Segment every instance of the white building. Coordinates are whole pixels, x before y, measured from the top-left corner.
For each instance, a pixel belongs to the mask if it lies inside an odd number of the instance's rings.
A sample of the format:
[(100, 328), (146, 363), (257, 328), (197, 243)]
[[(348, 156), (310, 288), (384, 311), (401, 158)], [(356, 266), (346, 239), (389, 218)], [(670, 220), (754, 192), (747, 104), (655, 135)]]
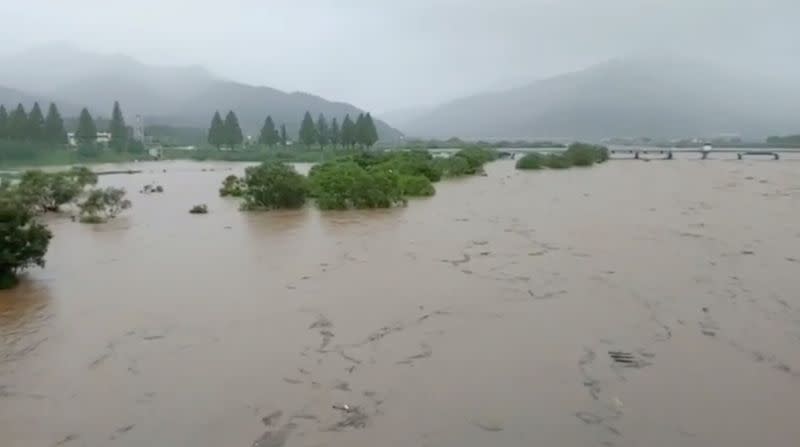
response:
[[(97, 143), (104, 144), (108, 144), (111, 138), (111, 134), (108, 132), (98, 132), (97, 137), (95, 141)], [(70, 132), (66, 135), (68, 135), (68, 141), (70, 146), (75, 147), (77, 146), (77, 141), (74, 132)]]

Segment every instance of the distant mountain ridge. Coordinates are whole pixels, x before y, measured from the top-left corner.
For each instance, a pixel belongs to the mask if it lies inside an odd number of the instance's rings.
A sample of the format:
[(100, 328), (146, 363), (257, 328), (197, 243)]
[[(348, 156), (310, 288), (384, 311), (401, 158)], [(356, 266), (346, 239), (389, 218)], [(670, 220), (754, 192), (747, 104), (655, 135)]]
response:
[[(147, 65), (125, 55), (102, 55), (86, 52), (64, 44), (54, 44), (41, 47), (0, 60), (0, 103), (9, 108), (21, 102), (28, 107), (35, 101), (45, 102), (56, 101), (64, 116), (75, 116), (82, 107), (88, 107), (94, 116), (110, 116), (113, 101), (119, 101), (130, 124), (137, 114), (144, 115), (146, 123), (207, 128), (214, 112), (218, 110), (223, 114), (230, 110), (235, 111), (246, 134), (256, 137), (268, 113), (278, 125), (285, 123), (290, 134), (295, 136), (304, 112), (309, 110), (315, 118), (321, 112), (330, 120), (335, 117), (341, 120), (348, 113), (353, 118), (364, 111), (350, 104), (330, 101), (307, 93), (287, 93), (273, 88), (248, 85), (218, 78), (200, 66), (168, 67)], [(403, 134), (382, 121), (375, 120), (380, 138), (387, 141), (397, 141)]]
[(411, 120), (401, 129), (410, 136), (445, 138), (456, 136), (470, 138), (576, 138), (599, 139), (610, 137), (640, 136), (670, 138), (735, 134), (756, 138), (794, 132), (800, 128), (800, 89), (794, 85), (776, 83), (722, 70), (704, 62), (680, 57), (660, 55), (613, 60), (584, 70), (534, 82), (522, 87), (463, 98), (440, 106)]

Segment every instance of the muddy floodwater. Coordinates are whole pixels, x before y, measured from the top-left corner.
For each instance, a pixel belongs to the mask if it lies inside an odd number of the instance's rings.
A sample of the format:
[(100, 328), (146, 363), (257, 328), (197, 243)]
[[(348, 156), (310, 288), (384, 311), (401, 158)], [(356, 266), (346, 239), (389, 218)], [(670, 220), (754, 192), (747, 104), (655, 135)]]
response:
[[(436, 196), (387, 211), (320, 212), (312, 207), (293, 212), (241, 213), (235, 201), (217, 197), (222, 177), (243, 171), (243, 164), (177, 162), (134, 165), (142, 174), (103, 176), (101, 182), (129, 189), (134, 208), (110, 224), (90, 227), (59, 216), (49, 220), (54, 233), (45, 268), (32, 270), (17, 289), (0, 293), (0, 443), (3, 447), (154, 446), (230, 447), (235, 446), (445, 446), (800, 446), (800, 160), (676, 160), (668, 162), (615, 161), (587, 170), (516, 172), (510, 160), (487, 165), (487, 176), (439, 183)], [(165, 187), (163, 195), (136, 192), (151, 181)], [(207, 202), (210, 215), (189, 215), (189, 207)]]

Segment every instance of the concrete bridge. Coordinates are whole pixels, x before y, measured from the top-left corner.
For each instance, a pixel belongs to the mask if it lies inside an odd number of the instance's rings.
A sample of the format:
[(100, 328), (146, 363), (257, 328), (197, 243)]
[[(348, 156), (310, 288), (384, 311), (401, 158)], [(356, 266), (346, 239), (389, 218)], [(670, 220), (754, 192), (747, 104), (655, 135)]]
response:
[(716, 149), (712, 149), (706, 150), (701, 148), (683, 149), (657, 148), (638, 149), (634, 148), (627, 148), (623, 149), (617, 148), (609, 151), (613, 159), (615, 155), (633, 155), (632, 159), (639, 159), (643, 155), (663, 155), (663, 159), (672, 160), (676, 154), (698, 154), (700, 159), (707, 159), (716, 154), (736, 154), (737, 158), (741, 160), (747, 157), (769, 157), (775, 160), (779, 160), (782, 154), (796, 154), (800, 155), (800, 150), (796, 149), (783, 149), (779, 148), (762, 150), (730, 148)]

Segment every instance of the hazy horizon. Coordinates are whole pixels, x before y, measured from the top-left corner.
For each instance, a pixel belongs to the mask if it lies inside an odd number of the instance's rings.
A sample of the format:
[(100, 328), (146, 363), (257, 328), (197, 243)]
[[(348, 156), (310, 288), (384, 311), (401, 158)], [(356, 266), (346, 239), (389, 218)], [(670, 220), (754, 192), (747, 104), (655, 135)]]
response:
[(66, 42), (90, 52), (122, 53), (152, 65), (200, 65), (222, 77), (251, 84), (270, 86), (287, 91), (304, 91), (380, 112), (441, 103), (453, 98), (575, 70), (615, 57), (658, 49), (691, 54), (734, 67), (757, 66), (762, 73), (790, 76), (800, 72), (791, 55), (799, 53), (800, 32), (790, 23), (800, 10), (799, 2), (776, 0), (733, 5), (727, 0), (694, 1), (582, 0), (505, 0), (489, 3), (478, 0), (410, 0), (403, 2), (352, 0), (310, 0), (300, 5), (287, 1), (232, 0), (224, 4), (209, 5), (185, 0), (145, 0), (110, 3), (97, 0), (76, 0), (68, 3), (52, 0), (36, 0), (0, 6), (0, 14), (5, 18), (0, 34), (3, 55), (54, 42)]

